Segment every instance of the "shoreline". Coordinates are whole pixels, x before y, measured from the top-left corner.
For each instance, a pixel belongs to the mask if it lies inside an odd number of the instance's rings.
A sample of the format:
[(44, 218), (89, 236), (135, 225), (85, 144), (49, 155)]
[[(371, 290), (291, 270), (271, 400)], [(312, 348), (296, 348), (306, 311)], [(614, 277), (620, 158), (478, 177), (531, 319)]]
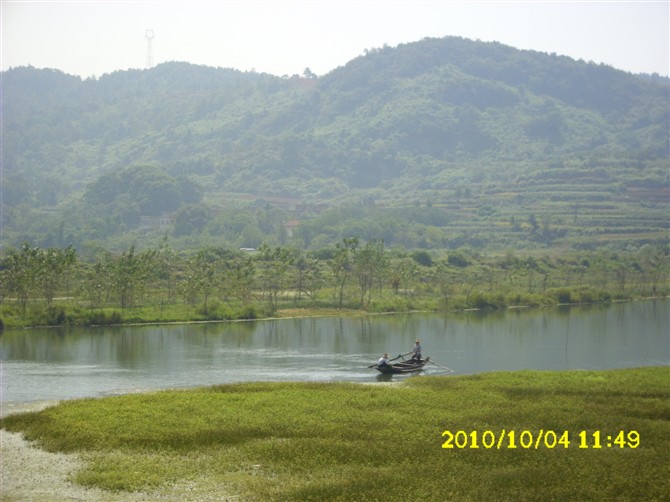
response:
[[(5, 324), (0, 332), (12, 330), (83, 328), (133, 327), (172, 325), (235, 323), (270, 321), (293, 319), (336, 317), (360, 317), (424, 313), (437, 313), (464, 314), (472, 312), (487, 311), (491, 312), (508, 310), (529, 309), (538, 309), (564, 307), (575, 307), (593, 305), (605, 305), (609, 304), (670, 299), (668, 295), (637, 297), (614, 299), (606, 301), (584, 302), (574, 302), (532, 305), (507, 305), (497, 308), (487, 308), (475, 307), (458, 310), (410, 309), (406, 310), (377, 311), (369, 311), (361, 309), (354, 309), (320, 308), (316, 309), (306, 308), (290, 308), (278, 310), (279, 315), (274, 316), (253, 318), (182, 320), (168, 320), (138, 321), (104, 324), (71, 324), (14, 326)], [(305, 313), (296, 313), (302, 309)], [(281, 315), (282, 312), (290, 315)]]
[(13, 414), (33, 412), (37, 412), (50, 407), (56, 406), (64, 400), (37, 400), (35, 401), (28, 401), (24, 402), (18, 401), (4, 401), (0, 403), (0, 418), (5, 418), (5, 417)]

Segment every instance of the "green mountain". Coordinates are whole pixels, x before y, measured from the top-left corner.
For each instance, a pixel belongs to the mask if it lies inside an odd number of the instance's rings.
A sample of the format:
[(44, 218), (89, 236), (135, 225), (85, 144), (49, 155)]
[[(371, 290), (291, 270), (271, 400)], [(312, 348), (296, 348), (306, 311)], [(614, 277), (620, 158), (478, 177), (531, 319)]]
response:
[[(383, 238), (388, 244), (412, 248), (450, 248), (462, 246), (493, 248), (635, 246), (668, 242), (669, 187), (670, 80), (630, 74), (610, 67), (501, 45), (449, 37), (372, 50), (318, 79), (309, 71), (289, 78), (170, 62), (148, 70), (122, 71), (86, 81), (54, 70), (16, 68), (2, 73), (3, 138), (2, 223), (6, 243), (15, 244), (27, 240), (39, 245), (106, 245), (153, 240), (167, 231), (182, 248), (208, 244), (254, 247), (265, 241), (320, 247), (354, 234), (364, 239)], [(147, 218), (170, 214), (168, 225), (152, 232)]]

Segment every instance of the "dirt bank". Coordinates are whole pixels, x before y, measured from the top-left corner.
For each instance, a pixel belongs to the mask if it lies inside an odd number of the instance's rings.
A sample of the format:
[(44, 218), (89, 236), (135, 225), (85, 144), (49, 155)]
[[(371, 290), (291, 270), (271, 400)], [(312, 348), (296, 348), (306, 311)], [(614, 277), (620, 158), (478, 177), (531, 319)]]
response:
[[(69, 481), (74, 473), (85, 465), (80, 456), (71, 454), (50, 453), (35, 447), (23, 439), (21, 434), (0, 430), (0, 500), (9, 502), (20, 501), (43, 502), (80, 501), (111, 502), (164, 501), (173, 502), (180, 501), (203, 502), (208, 501), (239, 500), (221, 493), (221, 486), (209, 486), (205, 480), (183, 482), (160, 493), (111, 493), (93, 489), (88, 489)], [(45, 407), (57, 405), (56, 401), (31, 403), (1, 403), (0, 408), (0, 415), (4, 417), (9, 414), (43, 410)]]

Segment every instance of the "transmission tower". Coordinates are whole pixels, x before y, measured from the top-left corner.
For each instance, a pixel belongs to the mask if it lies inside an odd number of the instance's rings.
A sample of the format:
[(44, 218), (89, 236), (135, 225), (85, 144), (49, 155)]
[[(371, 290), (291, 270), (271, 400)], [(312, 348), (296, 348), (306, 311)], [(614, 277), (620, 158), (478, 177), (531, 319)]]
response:
[(145, 33), (145, 37), (147, 40), (146, 68), (147, 69), (152, 68), (153, 64), (153, 46), (152, 42), (155, 36), (153, 29), (147, 29)]

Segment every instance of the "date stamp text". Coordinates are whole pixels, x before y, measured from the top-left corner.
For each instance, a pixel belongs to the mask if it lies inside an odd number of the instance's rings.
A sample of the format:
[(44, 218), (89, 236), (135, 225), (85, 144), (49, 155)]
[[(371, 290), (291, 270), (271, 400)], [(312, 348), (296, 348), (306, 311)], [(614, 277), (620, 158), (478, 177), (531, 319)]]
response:
[(628, 431), (621, 430), (610, 434), (599, 431), (601, 430), (589, 431), (584, 430), (574, 433), (566, 430), (562, 431), (547, 430), (541, 429), (535, 431), (527, 430), (522, 431), (502, 429), (498, 431), (489, 430), (481, 431), (474, 430), (468, 431), (461, 430), (455, 431), (445, 430), (442, 434), (443, 440), (442, 449), (538, 449), (543, 448), (547, 449), (576, 447), (581, 449), (636, 448), (640, 446), (640, 433), (634, 430)]

